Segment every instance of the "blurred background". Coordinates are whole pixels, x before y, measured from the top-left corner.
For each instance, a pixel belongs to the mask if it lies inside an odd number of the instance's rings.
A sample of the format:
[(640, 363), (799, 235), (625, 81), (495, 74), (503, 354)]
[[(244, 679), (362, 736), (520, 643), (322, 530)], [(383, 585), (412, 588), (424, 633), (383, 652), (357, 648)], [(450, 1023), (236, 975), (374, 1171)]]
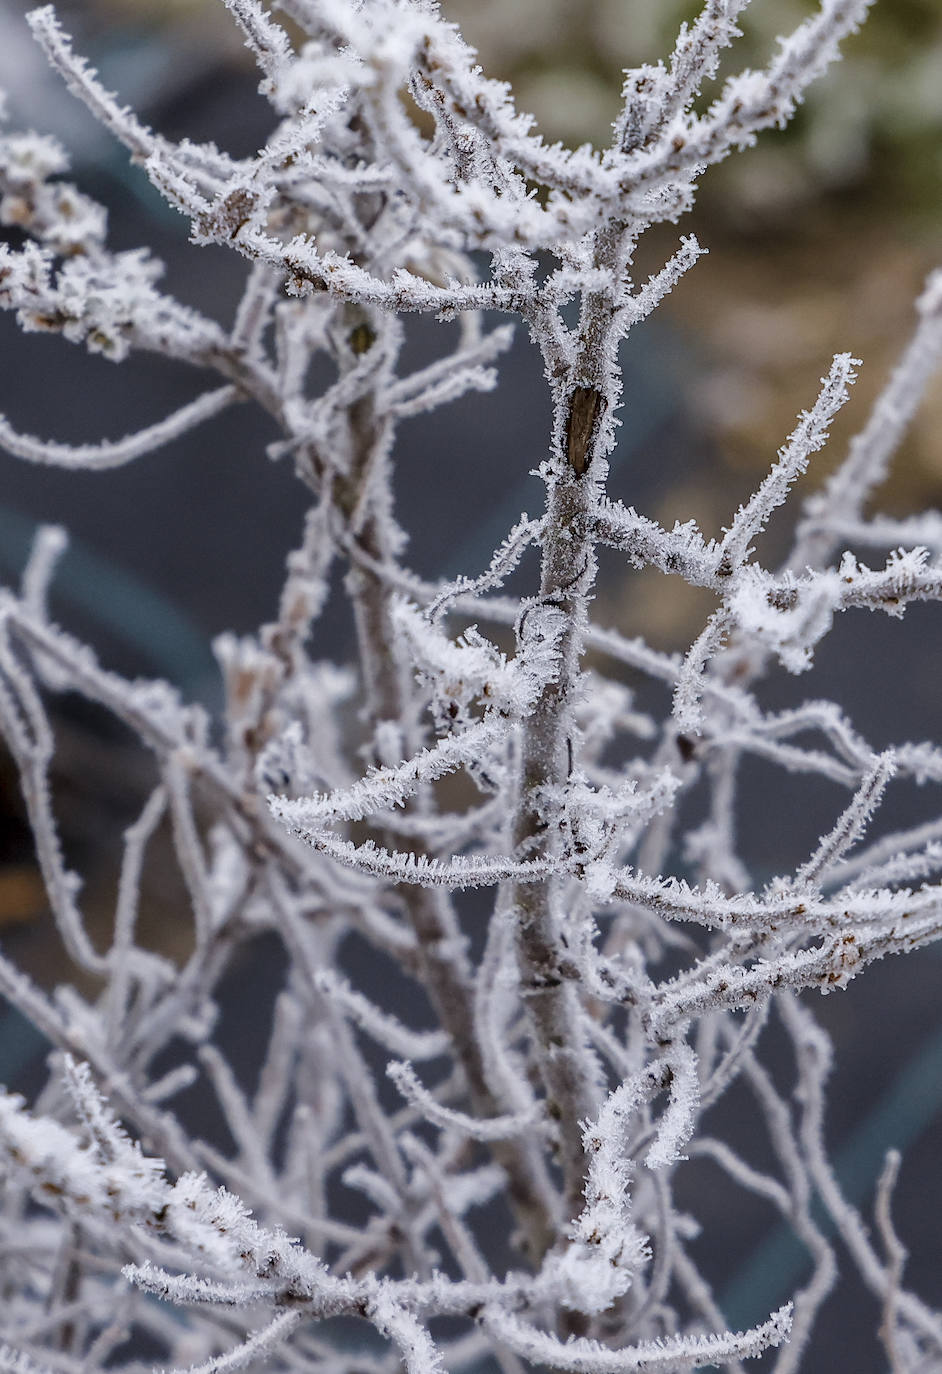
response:
[[(647, 237), (638, 258), (639, 281), (664, 262), (680, 233), (695, 232), (710, 253), (625, 347), (625, 403), (612, 480), (616, 493), (660, 521), (694, 518), (713, 536), (764, 474), (837, 350), (865, 360), (850, 404), (799, 490), (806, 493), (841, 456), (913, 326), (912, 303), (928, 270), (942, 261), (942, 0), (883, 0), (790, 125), (706, 175), (697, 208), (677, 228)], [(15, 581), (38, 522), (61, 522), (73, 538), (52, 595), (56, 618), (95, 645), (106, 664), (126, 673), (167, 676), (212, 708), (220, 698), (210, 640), (224, 628), (247, 633), (275, 613), (285, 554), (298, 539), (303, 511), (292, 472), (264, 457), (272, 433), (264, 417), (243, 406), (165, 450), (107, 476), (36, 470), (0, 453), (0, 577)], [(876, 967), (846, 993), (814, 1002), (836, 1039), (838, 1064), (830, 1120), (831, 1139), (847, 1189), (867, 1209), (888, 1146), (907, 1150), (895, 1213), (910, 1250), (912, 1286), (942, 1304), (942, 1253), (935, 1220), (942, 1205), (942, 1044), (939, 955), (929, 952)], [(549, 419), (540, 366), (522, 335), (504, 364), (500, 389), (404, 427), (397, 451), (397, 499), (417, 570), (432, 577), (479, 569), (521, 509), (538, 510), (541, 490), (527, 474), (540, 461)], [(59, 16), (111, 88), (168, 137), (212, 138), (234, 154), (249, 154), (268, 137), (271, 112), (256, 92), (254, 69), (220, 0), (65, 0)], [(444, 0), (491, 75), (507, 78), (549, 139), (607, 144), (625, 67), (667, 55), (679, 23), (698, 8), (675, 0)], [(220, 249), (189, 246), (186, 227), (47, 69), (24, 24), (25, 0), (0, 0), (0, 86), (7, 90), (8, 125), (55, 133), (72, 152), (74, 180), (109, 207), (113, 247), (148, 245), (167, 264), (166, 287), (219, 321), (230, 321), (244, 276), (242, 260)], [(48, 336), (24, 336), (0, 317), (0, 408), (19, 429), (73, 442), (118, 436), (164, 415), (205, 388), (207, 379), (165, 359), (133, 358), (116, 367)], [(821, 647), (812, 674), (771, 678), (760, 693), (767, 705), (834, 696), (874, 746), (939, 735), (942, 638), (939, 608), (914, 606), (902, 621), (847, 615)], [(57, 704), (57, 799), (68, 857), (86, 876), (86, 902), (104, 938), (110, 926), (121, 831), (136, 815), (151, 777), (147, 760), (118, 727), (71, 698)], [(12, 767), (0, 761), (0, 939), (15, 959), (46, 985), (72, 975), (50, 930)], [(747, 1206), (730, 1222), (722, 1189), (695, 1198), (709, 1238), (711, 1204), (728, 1249), (716, 1262), (728, 1320), (746, 1325), (783, 1300), (802, 1275), (803, 1256)], [(800, 862), (843, 802), (836, 790), (748, 765), (741, 842), (759, 881)], [(701, 628), (713, 599), (659, 575), (625, 574), (612, 562), (599, 593), (596, 618), (666, 649), (684, 649)], [(934, 388), (903, 447), (879, 505), (895, 515), (939, 505), (942, 491), (942, 382)], [(883, 1367), (873, 1334), (880, 1316), (849, 1276), (826, 1308), (812, 1372), (839, 1357), (861, 1374)], [(729, 70), (767, 61), (775, 40), (814, 8), (797, 0), (752, 0)], [(150, 866), (143, 919), (153, 941), (183, 951), (185, 896), (171, 862)], [(12, 1012), (0, 1024), (0, 1081), (27, 1086), (40, 1071), (44, 1046)], [(892, 830), (939, 812), (935, 794), (896, 788), (882, 824)], [(351, 652), (345, 615), (331, 605), (316, 650), (342, 662)], [(259, 1033), (237, 1021), (224, 1030), (247, 1076), (262, 1050)], [(409, 362), (435, 354), (443, 324), (410, 323)], [(769, 565), (785, 547), (791, 517), (779, 512), (760, 550)], [(263, 981), (272, 995), (281, 971), (260, 961), (231, 975)], [(638, 682), (642, 703), (661, 713), (668, 700)]]

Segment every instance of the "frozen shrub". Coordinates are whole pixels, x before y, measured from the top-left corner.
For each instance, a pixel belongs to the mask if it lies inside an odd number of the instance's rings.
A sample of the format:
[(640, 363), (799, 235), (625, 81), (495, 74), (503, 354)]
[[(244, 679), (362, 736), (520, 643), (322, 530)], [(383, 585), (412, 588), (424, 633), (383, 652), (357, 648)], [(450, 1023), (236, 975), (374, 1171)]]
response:
[[(688, 210), (703, 170), (787, 119), (866, 13), (869, 0), (824, 0), (760, 69), (729, 78), (710, 103), (693, 103), (732, 43), (746, 0), (709, 0), (664, 63), (629, 71), (610, 148), (547, 146), (429, 0), (281, 0), (292, 36), (255, 0), (225, 0), (257, 60), (276, 127), (253, 159), (151, 132), (104, 89), (46, 7), (28, 21), (52, 65), (191, 225), (194, 244), (220, 243), (247, 260), (244, 296), (228, 330), (164, 293), (149, 251), (110, 252), (103, 210), (64, 180), (65, 153), (42, 133), (0, 139), (1, 216), (19, 232), (0, 252), (0, 300), (27, 330), (53, 331), (117, 361), (143, 349), (217, 372), (220, 385), (159, 423), (119, 440), (70, 447), (0, 426), (0, 444), (27, 461), (98, 470), (131, 461), (242, 400), (260, 405), (281, 428), (270, 454), (292, 464), (309, 504), (302, 546), (290, 555), (278, 617), (252, 637), (217, 640), (226, 711), (217, 726), (166, 682), (123, 681), (47, 617), (46, 594), (62, 535), (40, 534), (20, 589), (0, 599), (0, 724), (17, 766), (49, 900), (68, 956), (98, 991), (46, 994), (0, 957), (0, 991), (57, 1046), (41, 1102), (0, 1095), (2, 1368), (63, 1371), (134, 1367), (145, 1339), (177, 1367), (432, 1371), (527, 1363), (582, 1374), (729, 1366), (774, 1347), (779, 1372), (796, 1368), (836, 1272), (833, 1225), (882, 1311), (881, 1335), (894, 1370), (942, 1368), (942, 1319), (901, 1286), (903, 1251), (889, 1220), (895, 1157), (880, 1182), (876, 1240), (841, 1193), (821, 1143), (829, 1044), (801, 992), (842, 988), (876, 959), (931, 943), (942, 932), (942, 819), (868, 840), (868, 825), (893, 777), (942, 782), (942, 753), (929, 743), (875, 752), (830, 701), (765, 711), (751, 690), (776, 664), (800, 673), (841, 611), (891, 613), (942, 594), (941, 517), (869, 518), (865, 508), (942, 352), (942, 276), (926, 283), (913, 340), (844, 460), (806, 505), (784, 566), (764, 568), (753, 548), (846, 403), (857, 361), (838, 354), (761, 484), (714, 541), (689, 522), (669, 529), (605, 494), (620, 397), (619, 345), (696, 263), (702, 247), (690, 236), (647, 282), (631, 275), (638, 239)], [(540, 470), (546, 507), (517, 521), (485, 569), (433, 586), (409, 570), (392, 500), (392, 444), (401, 421), (492, 385), (516, 319), (540, 352), (554, 409)], [(78, 692), (121, 719), (152, 753), (160, 779), (127, 837), (109, 948), (92, 941), (50, 804), (50, 696)], [(775, 1208), (809, 1252), (812, 1271), (788, 1304), (748, 1331), (731, 1332), (690, 1248), (698, 1227), (671, 1191), (694, 1155)], [(846, 804), (798, 870), (762, 886), (738, 854), (734, 811), (740, 762), (753, 756), (846, 788)], [(686, 656), (672, 656), (598, 626), (590, 616), (600, 546), (711, 592), (716, 607)], [(289, 962), (258, 1084), (248, 1093), (214, 1039), (215, 995), (237, 948), (264, 930), (281, 940)], [(150, 844), (168, 817), (191, 905), (192, 949), (180, 967), (136, 938), (137, 901)], [(336, 563), (357, 624), (358, 662), (351, 672), (318, 659), (318, 621)], [(427, 1025), (351, 981), (350, 941), (366, 941), (423, 998)], [(727, 1139), (719, 1099), (737, 1081), (771, 1140), (774, 1172), (757, 1169)], [(232, 1138), (230, 1154), (190, 1136), (172, 1104), (199, 1074), (213, 1089)], [(459, 321), (441, 358), (410, 373), (400, 362), (405, 313)], [(759, 1058), (770, 1017), (791, 1045), (794, 1083), (784, 1092)], [(660, 720), (642, 712), (623, 681), (626, 667), (671, 688), (674, 703)], [(469, 945), (454, 894), (471, 887), (490, 894), (486, 939)], [(362, 1318), (387, 1342), (351, 1350), (336, 1317)], [(539, 576), (521, 597), (500, 589), (525, 558), (513, 587), (539, 556)], [(174, 1036), (191, 1050), (169, 1077), (158, 1065)], [(353, 1226), (339, 1186), (361, 1193), (367, 1221)], [(335, 379), (313, 395), (311, 360), (327, 357)], [(874, 569), (845, 547), (890, 549)]]

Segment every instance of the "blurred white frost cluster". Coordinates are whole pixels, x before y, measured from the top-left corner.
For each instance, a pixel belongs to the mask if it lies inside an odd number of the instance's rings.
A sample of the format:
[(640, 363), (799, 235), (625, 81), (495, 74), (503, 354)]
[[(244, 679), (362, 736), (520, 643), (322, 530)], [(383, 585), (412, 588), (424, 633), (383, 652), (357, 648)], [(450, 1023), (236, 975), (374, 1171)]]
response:
[[(780, 1373), (798, 1367), (836, 1272), (835, 1230), (875, 1299), (874, 1317), (894, 1371), (942, 1369), (942, 1318), (901, 1287), (903, 1251), (890, 1222), (893, 1158), (879, 1188), (876, 1239), (835, 1183), (821, 1134), (830, 1046), (800, 992), (843, 987), (871, 962), (942, 935), (942, 819), (868, 840), (867, 827), (893, 777), (942, 783), (942, 751), (928, 743), (876, 753), (830, 701), (765, 711), (750, 689), (779, 664), (800, 672), (840, 611), (903, 612), (910, 602), (942, 597), (942, 518), (870, 519), (864, 509), (942, 354), (942, 277), (926, 284), (912, 341), (844, 461), (805, 507), (784, 566), (763, 568), (752, 548), (845, 404), (857, 361), (839, 354), (761, 484), (714, 541), (690, 522), (668, 530), (605, 493), (620, 399), (619, 346), (702, 254), (690, 236), (648, 281), (632, 276), (639, 238), (689, 208), (703, 170), (787, 119), (867, 12), (868, 0), (824, 0), (759, 69), (734, 76), (695, 114), (748, 0), (708, 0), (663, 64), (630, 70), (609, 148), (547, 146), (429, 0), (280, 0), (287, 29), (256, 0), (225, 0), (258, 63), (275, 118), (269, 142), (250, 160), (148, 130), (101, 85), (46, 6), (28, 17), (48, 61), (191, 225), (195, 244), (219, 243), (246, 258), (245, 292), (228, 329), (159, 290), (160, 267), (146, 251), (110, 252), (103, 210), (63, 179), (65, 153), (42, 133), (0, 138), (0, 300), (26, 330), (50, 330), (120, 362), (131, 350), (160, 353), (218, 374), (218, 388), (127, 438), (71, 447), (0, 425), (0, 444), (26, 461), (95, 470), (132, 461), (238, 402), (262, 406), (282, 431), (270, 454), (292, 463), (309, 505), (302, 546), (290, 553), (278, 616), (253, 636), (216, 642), (227, 705), (217, 726), (167, 684), (122, 680), (47, 617), (47, 589), (63, 539), (53, 528), (39, 535), (21, 587), (0, 598), (0, 726), (17, 767), (50, 903), (65, 950), (86, 981), (45, 994), (0, 954), (0, 991), (55, 1046), (40, 1101), (0, 1095), (0, 1369), (36, 1372), (139, 1368), (145, 1351), (192, 1370), (437, 1371), (537, 1365), (582, 1374), (729, 1366), (772, 1349)], [(517, 319), (541, 354), (554, 409), (551, 433), (540, 436), (545, 509), (519, 518), (485, 569), (433, 586), (408, 569), (392, 498), (394, 435), (409, 417), (490, 387)], [(49, 789), (51, 697), (79, 692), (127, 724), (154, 756), (154, 789), (126, 839), (109, 946), (96, 947), (60, 842)], [(747, 1331), (731, 1331), (692, 1250), (698, 1222), (672, 1195), (695, 1156), (776, 1209), (811, 1257), (793, 1300)], [(847, 789), (844, 807), (799, 869), (763, 886), (738, 854), (734, 815), (740, 764), (753, 755)], [(600, 546), (713, 593), (716, 608), (685, 657), (663, 654), (590, 618)], [(217, 992), (236, 951), (264, 930), (284, 944), (288, 971), (272, 1017), (268, 1055), (251, 1091), (214, 1041)], [(153, 837), (167, 822), (190, 899), (191, 951), (180, 966), (137, 939), (137, 900)], [(358, 633), (354, 672), (318, 660), (318, 619), (337, 563)], [(771, 1140), (772, 1172), (756, 1169), (724, 1136), (723, 1094), (737, 1081)], [(405, 311), (458, 321), (441, 358), (409, 372), (400, 360)], [(174, 1099), (200, 1076), (217, 1097), (232, 1149), (193, 1138)], [(792, 1088), (784, 1093), (759, 1059), (767, 1024), (792, 1047)], [(643, 713), (622, 681), (628, 668), (673, 691), (662, 719)], [(361, 1319), (383, 1339), (353, 1347), (339, 1317)], [(367, 947), (388, 998), (355, 983)], [(327, 356), (335, 380), (312, 395), (310, 361)], [(170, 1073), (158, 1066), (172, 1041), (188, 1052)], [(848, 548), (891, 550), (872, 569)], [(474, 886), (491, 895), (470, 908), (455, 894)], [(412, 987), (408, 1018), (391, 1002)]]

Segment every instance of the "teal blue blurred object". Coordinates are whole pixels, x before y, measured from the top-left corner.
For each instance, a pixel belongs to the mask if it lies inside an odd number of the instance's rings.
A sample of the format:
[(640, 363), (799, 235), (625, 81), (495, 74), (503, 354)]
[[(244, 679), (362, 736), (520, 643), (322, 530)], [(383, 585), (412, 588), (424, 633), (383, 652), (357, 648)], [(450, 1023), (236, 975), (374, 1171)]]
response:
[[(143, 659), (152, 671), (170, 680), (188, 695), (206, 701), (218, 694), (218, 674), (207, 638), (176, 605), (129, 572), (71, 540), (59, 563), (53, 583), (53, 598), (65, 607), (77, 610)], [(8, 583), (19, 580), (39, 524), (21, 514), (0, 506), (0, 577)]]
[(32, 1062), (52, 1046), (47, 1038), (14, 1007), (9, 1007), (0, 1017), (0, 1086), (12, 1088), (16, 1086), (20, 1077)]

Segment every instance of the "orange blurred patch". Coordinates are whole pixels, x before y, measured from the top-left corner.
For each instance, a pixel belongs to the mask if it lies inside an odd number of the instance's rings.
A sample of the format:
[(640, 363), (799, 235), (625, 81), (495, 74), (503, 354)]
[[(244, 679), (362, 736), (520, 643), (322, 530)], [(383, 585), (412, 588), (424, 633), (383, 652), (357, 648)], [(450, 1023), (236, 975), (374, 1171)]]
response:
[(47, 903), (44, 885), (38, 870), (28, 863), (0, 867), (0, 927), (23, 924), (38, 918), (46, 910)]

